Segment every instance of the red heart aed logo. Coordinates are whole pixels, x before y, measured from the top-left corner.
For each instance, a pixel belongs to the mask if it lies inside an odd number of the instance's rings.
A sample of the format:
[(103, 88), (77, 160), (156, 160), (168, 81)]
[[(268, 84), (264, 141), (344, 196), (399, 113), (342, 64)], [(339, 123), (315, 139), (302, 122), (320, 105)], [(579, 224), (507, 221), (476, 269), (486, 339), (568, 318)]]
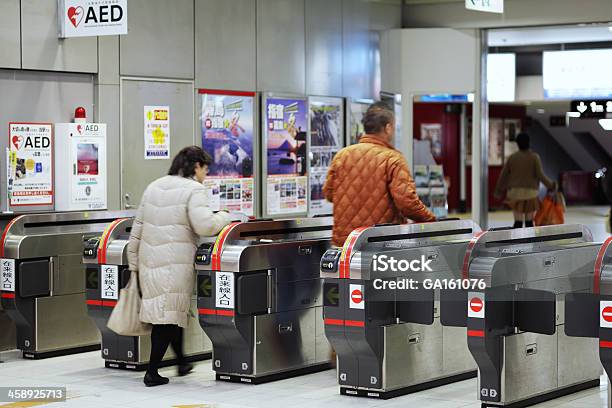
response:
[(13, 136), (12, 139), (12, 143), (18, 151), (20, 148), (20, 146), (23, 140), (23, 137), (21, 136)]
[(82, 7), (78, 6), (79, 7), (70, 7), (67, 12), (68, 18), (75, 28), (77, 28), (79, 24), (80, 24), (82, 20), (84, 15), (84, 11)]

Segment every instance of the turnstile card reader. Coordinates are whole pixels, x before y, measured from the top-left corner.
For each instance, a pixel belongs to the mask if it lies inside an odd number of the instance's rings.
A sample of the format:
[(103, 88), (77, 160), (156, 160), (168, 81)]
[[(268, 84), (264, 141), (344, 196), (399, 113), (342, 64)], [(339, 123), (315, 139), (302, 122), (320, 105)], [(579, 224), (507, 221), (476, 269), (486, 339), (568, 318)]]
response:
[[(324, 312), (325, 332), (337, 354), (339, 381), (341, 394), (385, 399), (477, 376), (476, 365), (468, 352), (465, 328), (443, 327), (440, 322), (439, 303), (440, 285), (457, 284), (460, 280), (464, 253), (471, 239), (481, 229), (471, 221), (453, 221), (431, 223), (381, 226), (358, 229), (351, 233), (342, 249), (330, 249), (321, 260), (321, 275), (324, 279)], [(381, 290), (381, 283), (394, 280), (399, 286), (390, 290)], [(416, 282), (410, 287), (401, 287), (400, 282), (408, 280)], [(395, 268), (391, 266), (390, 259), (395, 259)], [(416, 270), (419, 264), (422, 270)]]
[[(522, 407), (598, 385), (601, 371), (594, 339), (570, 337), (565, 333), (564, 300), (567, 293), (588, 292), (592, 290), (594, 265), (599, 245), (592, 242), (591, 232), (585, 227), (578, 225), (562, 225), (500, 231), (491, 231), (474, 238), (466, 253), (464, 277), (482, 280), (486, 285), (486, 289), (469, 291), (465, 298), (466, 322), (468, 330), (468, 347), (479, 367), (479, 396), (483, 407)], [(441, 313), (445, 313), (444, 302)]]
[[(127, 256), (127, 250), (133, 219), (129, 218), (122, 218), (111, 223), (101, 236), (89, 238), (84, 242), (83, 251), (83, 262), (86, 267), (87, 307), (89, 315), (100, 331), (102, 338), (102, 357), (105, 361), (105, 367), (133, 370), (143, 370), (147, 368), (151, 345), (150, 336), (121, 336), (108, 329), (107, 322), (119, 298), (120, 290), (126, 286), (129, 280), (131, 272), (128, 265)], [(187, 360), (192, 361), (210, 358), (212, 349), (210, 341), (201, 329), (195, 312), (197, 299), (194, 294), (192, 302), (193, 314), (189, 325), (184, 334), (184, 352)], [(162, 366), (176, 364), (175, 357), (170, 348), (162, 361)]]
[(3, 280), (0, 296), (3, 307), (17, 327), (17, 348), (22, 350), (24, 358), (40, 358), (89, 350), (98, 349), (100, 344), (100, 336), (96, 327), (88, 317), (85, 301), (85, 279), (82, 262), (83, 241), (91, 237), (99, 236), (109, 224), (120, 217), (131, 216), (133, 212), (83, 212), (22, 215), (15, 218), (5, 227), (0, 244), (0, 264)]
[(331, 348), (324, 334), (322, 312), (321, 281), (319, 275), (319, 261), (326, 250), (330, 247), (332, 218), (323, 218), (233, 223), (223, 229), (214, 242), (204, 242), (198, 249), (195, 262), (198, 273), (198, 306), (201, 326), (213, 342), (213, 366), (218, 380), (233, 381), (254, 384), (325, 369), (330, 367)]

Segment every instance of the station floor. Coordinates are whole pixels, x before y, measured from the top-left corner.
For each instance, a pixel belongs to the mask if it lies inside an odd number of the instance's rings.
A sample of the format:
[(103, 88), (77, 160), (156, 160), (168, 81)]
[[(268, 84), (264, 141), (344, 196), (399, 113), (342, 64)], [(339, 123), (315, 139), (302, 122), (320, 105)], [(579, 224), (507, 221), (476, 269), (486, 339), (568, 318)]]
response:
[[(113, 370), (104, 368), (98, 351), (37, 361), (23, 360), (17, 351), (0, 352), (0, 387), (36, 386), (40, 387), (55, 386), (67, 387), (68, 401), (52, 403), (41, 402), (0, 403), (0, 408), (39, 407), (57, 407), (100, 408), (104, 407), (149, 408), (165, 407), (188, 408), (277, 408), (308, 408), (364, 407), (397, 408), (402, 407), (437, 408), (480, 408), (476, 395), (477, 379), (468, 380), (392, 399), (387, 401), (340, 396), (334, 370), (330, 370), (260, 385), (221, 383), (215, 381), (210, 360), (198, 363), (193, 374), (186, 377), (176, 377), (174, 368), (161, 369), (162, 375), (170, 376), (170, 384), (153, 388), (145, 388), (142, 382), (143, 373)], [(539, 408), (606, 408), (608, 382), (606, 376), (601, 377), (601, 386), (533, 406)], [(595, 240), (602, 241), (608, 236), (605, 229), (607, 207), (574, 207), (568, 209), (566, 222), (587, 224), (593, 232)], [(512, 215), (508, 212), (493, 212), (490, 217), (492, 227), (512, 224)]]

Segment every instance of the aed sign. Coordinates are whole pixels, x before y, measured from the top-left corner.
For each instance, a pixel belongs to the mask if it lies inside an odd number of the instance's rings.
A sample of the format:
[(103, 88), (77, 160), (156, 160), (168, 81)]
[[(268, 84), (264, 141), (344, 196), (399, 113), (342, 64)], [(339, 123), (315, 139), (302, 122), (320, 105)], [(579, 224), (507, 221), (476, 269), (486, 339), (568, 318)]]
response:
[(127, 9), (127, 0), (58, 0), (58, 12), (59, 34), (60, 38), (115, 35), (122, 35), (128, 33)]
[(478, 11), (497, 13), (504, 13), (504, 5), (503, 0), (465, 0), (466, 9)]

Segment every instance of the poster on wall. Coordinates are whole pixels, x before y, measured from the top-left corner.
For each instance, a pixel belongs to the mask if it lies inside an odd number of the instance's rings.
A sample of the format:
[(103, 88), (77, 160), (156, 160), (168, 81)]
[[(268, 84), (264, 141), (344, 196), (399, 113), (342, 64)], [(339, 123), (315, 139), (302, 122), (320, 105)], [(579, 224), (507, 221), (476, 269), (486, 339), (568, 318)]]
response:
[(431, 152), (434, 158), (440, 158), (442, 155), (442, 125), (438, 123), (430, 124), (423, 123), (421, 126), (421, 130), (420, 139), (424, 141), (428, 141), (431, 147)]
[(489, 132), (488, 155), (488, 162), (489, 166), (500, 166), (503, 164), (504, 130), (503, 119), (499, 118), (491, 118), (489, 121)]
[(57, 123), (55, 127), (55, 161), (56, 165), (55, 176), (60, 182), (56, 184), (56, 202), (55, 209), (61, 211), (107, 209), (106, 188), (106, 124), (90, 123)]
[(518, 151), (518, 146), (516, 143), (516, 137), (521, 131), (521, 119), (504, 119), (504, 159), (507, 160), (509, 156)]
[(207, 191), (208, 204), (210, 208), (216, 211), (226, 209), (232, 211), (238, 211), (250, 216), (254, 215), (255, 186), (254, 177), (254, 101), (255, 93), (206, 90), (200, 90), (201, 104), (201, 129), (202, 147), (213, 159), (213, 164), (209, 165), (208, 175), (204, 183)]
[(9, 133), (10, 165), (11, 173), (8, 178), (12, 187), (9, 201), (11, 206), (53, 205), (53, 158), (52, 154), (53, 146), (53, 125), (49, 123), (9, 123)]
[(307, 146), (308, 112), (306, 100), (295, 98), (283, 98), (271, 97), (266, 99), (264, 108), (266, 136), (266, 147), (267, 155), (266, 159), (267, 177), (266, 186), (267, 190), (266, 199), (268, 215), (305, 213), (308, 209), (307, 202)]
[(365, 133), (363, 125), (362, 120), (369, 106), (374, 101), (357, 101), (353, 100), (348, 102), (348, 144), (351, 145), (358, 143), (361, 136)]
[(343, 99), (339, 98), (319, 97), (311, 97), (309, 100), (310, 122), (310, 191), (309, 212), (310, 216), (325, 214), (332, 214), (333, 205), (324, 198), (323, 188), (331, 162), (337, 152), (343, 147), (344, 129)]
[(170, 106), (144, 106), (144, 157), (146, 160), (163, 159), (170, 159)]

